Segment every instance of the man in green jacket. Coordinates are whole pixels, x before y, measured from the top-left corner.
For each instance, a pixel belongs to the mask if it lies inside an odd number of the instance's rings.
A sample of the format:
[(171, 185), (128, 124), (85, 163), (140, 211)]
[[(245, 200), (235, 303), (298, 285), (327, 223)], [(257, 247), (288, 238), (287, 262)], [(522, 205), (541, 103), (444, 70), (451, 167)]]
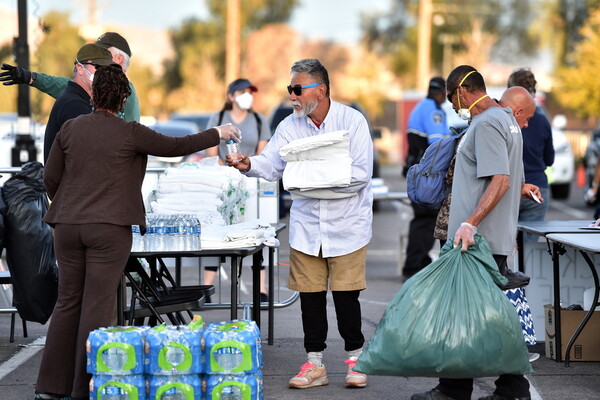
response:
[[(24, 84), (28, 84), (43, 92), (57, 99), (66, 88), (68, 83), (72, 79), (65, 77), (60, 77), (34, 72), (7, 64), (2, 64), (1, 69), (5, 71), (0, 74), (0, 80), (5, 85)], [(119, 34), (115, 32), (107, 32), (100, 36), (95, 43), (107, 49), (112, 55), (114, 62), (120, 65), (126, 74), (130, 63), (131, 51), (127, 41)], [(127, 121), (140, 121), (139, 101), (134, 87), (130, 80), (131, 95), (127, 99), (122, 117)]]

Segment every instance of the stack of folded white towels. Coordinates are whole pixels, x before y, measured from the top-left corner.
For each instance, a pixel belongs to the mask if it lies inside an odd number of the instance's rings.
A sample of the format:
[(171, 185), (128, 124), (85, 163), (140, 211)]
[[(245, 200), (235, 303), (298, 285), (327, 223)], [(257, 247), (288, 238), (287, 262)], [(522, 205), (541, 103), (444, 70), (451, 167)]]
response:
[(279, 247), (279, 241), (275, 238), (276, 232), (273, 226), (268, 222), (258, 219), (253, 220), (231, 225), (219, 227), (215, 226), (203, 228), (201, 238), (201, 245), (202, 249), (240, 248), (257, 246), (263, 243), (268, 246), (275, 247)]
[(345, 130), (341, 130), (308, 137), (295, 140), (281, 147), (280, 156), (287, 163), (283, 174), (284, 188), (289, 191), (293, 199), (305, 197), (329, 199), (352, 196), (353, 194), (335, 192), (329, 189), (333, 187), (346, 187), (350, 185), (352, 174), (352, 160), (349, 147), (349, 133)]
[(245, 185), (245, 178), (240, 172), (233, 168), (218, 165), (208, 166), (196, 163), (187, 163), (175, 168), (169, 168), (159, 176), (157, 189), (151, 193), (151, 208), (153, 213), (160, 214), (193, 214), (198, 215), (203, 226), (215, 225), (219, 226), (238, 222), (242, 216), (248, 194)]

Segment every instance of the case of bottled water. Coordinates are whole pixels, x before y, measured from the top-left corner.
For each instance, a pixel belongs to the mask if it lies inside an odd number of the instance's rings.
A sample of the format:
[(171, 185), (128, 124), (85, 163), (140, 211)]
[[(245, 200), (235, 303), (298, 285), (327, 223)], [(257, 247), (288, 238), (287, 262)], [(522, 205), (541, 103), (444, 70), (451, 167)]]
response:
[(201, 246), (201, 227), (199, 219), (196, 214), (147, 214), (147, 227), (146, 234), (138, 239), (136, 235), (136, 229), (132, 227), (133, 233), (133, 238), (134, 250), (138, 249), (156, 251), (181, 251), (200, 250)]
[(146, 337), (145, 348), (145, 373), (157, 375), (196, 374), (203, 372), (203, 367), (201, 345), (202, 329), (192, 329), (187, 326), (170, 326), (162, 325), (155, 328), (150, 329)]
[(261, 371), (253, 374), (237, 375), (204, 375), (204, 383), (206, 394), (206, 399), (211, 400), (261, 400), (264, 398), (263, 391), (263, 379)]
[(148, 396), (148, 400), (202, 400), (202, 383), (199, 374), (191, 374), (189, 375), (168, 376), (160, 375), (150, 375), (146, 377), (146, 385)]
[(144, 364), (143, 360), (144, 352), (144, 340), (149, 327), (110, 327), (108, 328), (100, 328), (91, 332), (86, 343), (87, 367), (87, 373), (98, 375), (102, 374), (111, 375), (142, 374), (144, 371)]
[(205, 370), (207, 374), (250, 374), (258, 372), (262, 366), (263, 359), (260, 333), (259, 329), (254, 321), (240, 320), (235, 320), (230, 322), (224, 322), (209, 324), (203, 335), (204, 344)]
[(146, 398), (146, 382), (143, 375), (139, 374), (133, 375), (94, 375), (91, 379), (89, 385), (90, 399), (99, 400), (141, 400)]

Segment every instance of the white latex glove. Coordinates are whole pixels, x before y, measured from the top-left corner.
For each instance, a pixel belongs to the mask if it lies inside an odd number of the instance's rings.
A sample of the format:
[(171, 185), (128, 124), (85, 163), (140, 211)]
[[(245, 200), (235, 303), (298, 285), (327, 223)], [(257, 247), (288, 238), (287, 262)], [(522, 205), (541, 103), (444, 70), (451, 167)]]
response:
[(585, 192), (584, 196), (584, 200), (590, 203), (591, 203), (595, 202), (597, 194), (597, 189), (595, 188), (590, 188)]
[(240, 142), (241, 138), (241, 131), (230, 123), (215, 127), (219, 133), (221, 140), (226, 141), (233, 138), (236, 142)]
[(456, 232), (454, 236), (454, 247), (458, 246), (459, 243), (462, 243), (461, 250), (463, 252), (467, 251), (469, 246), (475, 244), (474, 237), (477, 232), (477, 228), (469, 223), (463, 222)]

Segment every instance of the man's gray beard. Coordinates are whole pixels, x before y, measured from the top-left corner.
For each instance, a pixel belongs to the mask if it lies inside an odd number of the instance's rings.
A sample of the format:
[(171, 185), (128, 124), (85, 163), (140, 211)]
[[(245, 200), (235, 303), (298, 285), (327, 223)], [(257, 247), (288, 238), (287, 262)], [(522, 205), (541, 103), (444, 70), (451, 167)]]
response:
[(295, 107), (293, 110), (294, 115), (297, 117), (303, 117), (307, 116), (313, 112), (317, 107), (319, 102), (315, 101), (311, 101), (313, 102), (308, 102), (304, 105), (301, 105), (301, 109), (299, 110), (298, 111)]

